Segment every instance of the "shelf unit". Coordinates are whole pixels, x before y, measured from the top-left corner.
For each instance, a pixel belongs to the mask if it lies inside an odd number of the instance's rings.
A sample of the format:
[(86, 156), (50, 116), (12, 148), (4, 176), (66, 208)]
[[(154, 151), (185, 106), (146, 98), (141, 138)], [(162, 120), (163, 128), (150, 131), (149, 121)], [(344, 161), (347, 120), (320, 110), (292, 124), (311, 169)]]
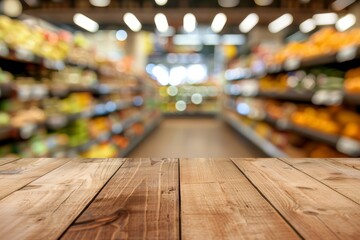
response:
[[(64, 98), (68, 96), (72, 93), (91, 93), (95, 99), (100, 98), (108, 99), (113, 94), (122, 94), (134, 96), (134, 100), (106, 100), (102, 102), (98, 102), (90, 107), (79, 112), (71, 113), (59, 113), (47, 116), (45, 121), (30, 123), (20, 127), (14, 127), (10, 125), (0, 126), (0, 144), (7, 144), (11, 143), (24, 142), (36, 135), (39, 129), (44, 129), (47, 131), (57, 131), (67, 126), (72, 122), (77, 120), (94, 118), (108, 115), (132, 108), (137, 109), (143, 109), (136, 114), (120, 122), (114, 123), (111, 127), (111, 131), (100, 135), (95, 138), (90, 138), (87, 142), (74, 147), (66, 146), (57, 146), (52, 149), (48, 149), (48, 156), (56, 156), (60, 151), (67, 156), (76, 156), (96, 145), (106, 142), (111, 142), (112, 136), (122, 134), (138, 122), (143, 122), (147, 125), (144, 134), (130, 139), (129, 146), (125, 149), (119, 149), (119, 156), (123, 157), (153, 130), (160, 122), (161, 114), (156, 111), (159, 116), (153, 121), (147, 119), (150, 113), (155, 111), (147, 110), (146, 99), (142, 98), (140, 103), (135, 101), (135, 97), (143, 96), (145, 89), (143, 85), (124, 87), (114, 87), (111, 85), (99, 83), (100, 84), (84, 86), (68, 84), (63, 84), (57, 88), (56, 84), (44, 85), (46, 89), (45, 93), (41, 96), (41, 100), (48, 98)], [(51, 71), (60, 71), (66, 66), (76, 67), (85, 70), (90, 70), (95, 72), (97, 76), (115, 77), (119, 75), (111, 74), (101, 68), (80, 64), (65, 60), (63, 61), (54, 61), (39, 57), (29, 52), (21, 58), (14, 49), (9, 49), (8, 54), (0, 56), (0, 67), (11, 66), (8, 68), (12, 69), (12, 64), (16, 63), (25, 69), (29, 65), (35, 65), (37, 70), (44, 69)], [(11, 101), (18, 98), (19, 93), (17, 86), (14, 81), (10, 83), (0, 84), (0, 100)], [(119, 73), (124, 76), (130, 76), (135, 79), (139, 83), (144, 80), (127, 74)], [(26, 138), (21, 138), (21, 133), (24, 129), (28, 132)], [(26, 100), (22, 100), (23, 104), (29, 101), (35, 102), (40, 99), (31, 99)], [(112, 104), (111, 109), (106, 107), (107, 102)]]
[(231, 117), (226, 114), (225, 114), (223, 118), (223, 120), (229, 124), (232, 127), (239, 133), (245, 137), (258, 147), (265, 153), (269, 156), (272, 157), (290, 157), (284, 152), (278, 148), (269, 141), (260, 136), (253, 130), (249, 127), (243, 124), (239, 121), (235, 120)]
[[(264, 74), (252, 74), (245, 76), (228, 80), (228, 84), (233, 84), (242, 80), (255, 80), (266, 75), (272, 75), (323, 66), (330, 66), (336, 69), (348, 70), (356, 67), (360, 67), (359, 63), (360, 55), (360, 46), (346, 47), (338, 52), (320, 56), (309, 59), (288, 59), (283, 65), (275, 65), (269, 66)], [(294, 124), (288, 119), (283, 119), (279, 120), (273, 119), (265, 114), (262, 115), (266, 116), (262, 119), (255, 119), (268, 123), (277, 129), (283, 131), (293, 132), (313, 140), (324, 143), (340, 152), (353, 157), (360, 157), (360, 141), (343, 136), (334, 135), (323, 133), (314, 129), (300, 126)], [(314, 102), (314, 97), (318, 91), (297, 91), (293, 90), (281, 91), (263, 91), (259, 90), (252, 93), (230, 93), (226, 94), (225, 98), (233, 99), (240, 96), (246, 98), (252, 98), (269, 99), (321, 106), (325, 105), (329, 106), (336, 105), (344, 105), (352, 107), (354, 109), (359, 109), (360, 103), (360, 94), (348, 94), (343, 90), (337, 90), (341, 96), (340, 100), (333, 104), (318, 102)], [(232, 126), (252, 142), (255, 142), (245, 131), (239, 131), (238, 127), (233, 122)], [(231, 110), (236, 112), (236, 106), (230, 106)], [(234, 104), (236, 100), (231, 100)]]

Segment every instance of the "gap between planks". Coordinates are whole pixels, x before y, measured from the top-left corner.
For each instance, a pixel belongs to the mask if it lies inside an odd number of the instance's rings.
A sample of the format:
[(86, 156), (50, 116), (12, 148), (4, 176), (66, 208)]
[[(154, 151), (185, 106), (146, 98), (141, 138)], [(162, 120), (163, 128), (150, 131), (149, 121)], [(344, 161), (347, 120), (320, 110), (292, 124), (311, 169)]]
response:
[(360, 227), (360, 209), (358, 204), (347, 198), (321, 183), (317, 180), (278, 159), (231, 159), (248, 178), (263, 194), (290, 224), (305, 238), (347, 239), (359, 237)]

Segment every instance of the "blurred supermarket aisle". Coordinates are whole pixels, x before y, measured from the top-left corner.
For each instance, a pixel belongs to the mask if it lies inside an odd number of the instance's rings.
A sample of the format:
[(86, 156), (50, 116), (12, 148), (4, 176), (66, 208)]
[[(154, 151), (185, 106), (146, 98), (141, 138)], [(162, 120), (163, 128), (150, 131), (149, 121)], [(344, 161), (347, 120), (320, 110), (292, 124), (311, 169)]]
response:
[(142, 143), (131, 153), (127, 156), (131, 158), (138, 157), (264, 157), (263, 153), (244, 139), (232, 129), (220, 120), (209, 118), (178, 118), (174, 119), (165, 119), (159, 127)]

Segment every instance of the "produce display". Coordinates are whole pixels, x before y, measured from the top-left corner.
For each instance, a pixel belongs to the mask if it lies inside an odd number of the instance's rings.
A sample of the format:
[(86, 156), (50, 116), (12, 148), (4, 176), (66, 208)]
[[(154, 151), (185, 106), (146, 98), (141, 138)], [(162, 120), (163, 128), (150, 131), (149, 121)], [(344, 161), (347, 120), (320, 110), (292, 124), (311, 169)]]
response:
[(267, 57), (266, 61), (268, 65), (278, 64), (282, 64), (288, 59), (294, 58), (297, 59), (302, 59), (311, 58), (323, 55), (334, 53), (347, 46), (360, 45), (360, 29), (354, 29), (344, 32), (337, 32), (334, 28), (328, 27), (330, 28), (324, 28), (313, 34), (307, 41), (303, 42), (294, 42), (290, 43), (283, 48), (275, 54)]

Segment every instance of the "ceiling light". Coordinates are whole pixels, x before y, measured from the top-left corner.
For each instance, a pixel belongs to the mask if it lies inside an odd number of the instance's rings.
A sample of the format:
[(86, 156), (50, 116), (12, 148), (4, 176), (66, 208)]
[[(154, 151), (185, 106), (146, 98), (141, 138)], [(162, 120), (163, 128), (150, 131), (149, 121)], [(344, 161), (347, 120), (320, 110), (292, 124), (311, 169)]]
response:
[(300, 0), (301, 3), (306, 4), (310, 2), (312, 0)]
[(260, 6), (267, 6), (271, 4), (272, 4), (273, 0), (255, 0), (255, 3)]
[(159, 14), (156, 14), (154, 19), (156, 27), (159, 32), (163, 33), (167, 32), (169, 27), (167, 19), (165, 15), (161, 13), (157, 13)]
[(183, 21), (183, 27), (186, 32), (192, 32), (196, 29), (197, 21), (196, 23), (196, 18), (193, 14), (189, 13), (188, 13), (184, 16)]
[(126, 31), (122, 30), (118, 30), (116, 33), (116, 39), (120, 41), (125, 41), (127, 39), (128, 35)]
[(218, 0), (218, 4), (222, 7), (228, 8), (235, 7), (240, 3), (240, 0)]
[(293, 21), (293, 16), (290, 14), (288, 13), (281, 16), (269, 24), (268, 28), (270, 32), (275, 33), (279, 32), (289, 26)]
[(221, 32), (224, 27), (227, 20), (227, 18), (225, 14), (223, 13), (218, 13), (214, 18), (212, 23), (211, 26), (212, 31), (217, 33)]
[(318, 26), (325, 25), (332, 25), (336, 23), (338, 19), (338, 15), (335, 13), (323, 13), (321, 14), (315, 14), (313, 17), (313, 18)]
[(132, 31), (137, 32), (141, 30), (142, 26), (140, 22), (136, 17), (134, 14), (130, 13), (125, 13), (123, 19), (126, 24)]
[(337, 11), (340, 11), (344, 9), (352, 4), (356, 2), (356, 0), (336, 0), (336, 1), (332, 3), (332, 8)]
[(310, 18), (311, 19), (308, 19), (301, 23), (299, 27), (301, 32), (306, 33), (310, 32), (316, 28), (316, 24), (314, 20)]
[(338, 20), (335, 26), (338, 31), (344, 31), (350, 28), (356, 24), (356, 16), (353, 14), (348, 14)]
[(1, 9), (4, 14), (11, 17), (17, 17), (21, 15), (23, 8), (21, 2), (18, 0), (4, 0), (1, 5)]
[(255, 13), (251, 13), (240, 23), (239, 28), (241, 32), (246, 33), (247, 33), (253, 29), (259, 21), (259, 16)]
[(89, 1), (93, 6), (100, 7), (106, 7), (110, 4), (111, 0), (89, 0)]
[(74, 23), (77, 25), (90, 32), (94, 32), (98, 31), (99, 27), (98, 23), (84, 15), (80, 13), (76, 13), (73, 18)]
[(160, 6), (164, 6), (168, 1), (169, 0), (155, 0), (156, 4)]

